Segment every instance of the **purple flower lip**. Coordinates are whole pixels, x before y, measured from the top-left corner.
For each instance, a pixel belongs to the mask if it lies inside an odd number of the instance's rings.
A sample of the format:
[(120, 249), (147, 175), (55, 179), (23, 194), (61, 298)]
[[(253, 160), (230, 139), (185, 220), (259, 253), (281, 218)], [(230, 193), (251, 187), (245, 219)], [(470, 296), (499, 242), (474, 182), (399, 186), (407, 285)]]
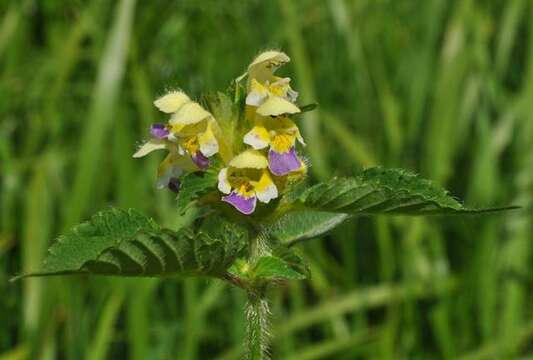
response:
[(274, 175), (278, 176), (282, 176), (286, 175), (291, 172), (298, 171), (301, 167), (301, 163), (297, 155), (294, 147), (291, 147), (289, 151), (285, 153), (279, 153), (271, 149), (268, 154), (269, 168)]
[(156, 123), (151, 125), (150, 132), (151, 135), (156, 138), (161, 139), (167, 138), (170, 132), (169, 131), (165, 126), (164, 124), (160, 123)]
[(181, 185), (180, 180), (177, 178), (171, 178), (169, 181), (168, 186), (167, 184), (168, 189), (175, 193), (178, 193)]
[(204, 170), (208, 168), (209, 166), (209, 159), (203, 155), (199, 150), (197, 153), (192, 156), (192, 159), (195, 164), (201, 169)]
[(237, 192), (233, 191), (228, 195), (222, 197), (222, 201), (226, 202), (234, 207), (243, 214), (248, 215), (252, 214), (255, 210), (257, 199), (255, 196), (247, 197), (238, 194)]

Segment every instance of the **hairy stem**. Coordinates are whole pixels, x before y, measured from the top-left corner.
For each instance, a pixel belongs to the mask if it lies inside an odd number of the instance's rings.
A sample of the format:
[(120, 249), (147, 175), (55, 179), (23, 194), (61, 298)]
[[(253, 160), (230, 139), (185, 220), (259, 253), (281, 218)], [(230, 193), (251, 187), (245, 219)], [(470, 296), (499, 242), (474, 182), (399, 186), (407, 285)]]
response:
[[(270, 358), (269, 351), (270, 334), (269, 323), (270, 312), (268, 302), (265, 296), (266, 284), (256, 284), (247, 290), (248, 296), (248, 301), (246, 309), (247, 333), (247, 338), (248, 360), (264, 360)], [(248, 263), (255, 263), (261, 256), (268, 252), (268, 244), (265, 239), (259, 234), (250, 240), (249, 249), (249, 256)]]
[(269, 320), (270, 312), (268, 302), (263, 296), (259, 297), (255, 294), (249, 294), (249, 297), (246, 311), (247, 325), (247, 338), (248, 360), (264, 360), (270, 358), (269, 351), (270, 330), (269, 325)]

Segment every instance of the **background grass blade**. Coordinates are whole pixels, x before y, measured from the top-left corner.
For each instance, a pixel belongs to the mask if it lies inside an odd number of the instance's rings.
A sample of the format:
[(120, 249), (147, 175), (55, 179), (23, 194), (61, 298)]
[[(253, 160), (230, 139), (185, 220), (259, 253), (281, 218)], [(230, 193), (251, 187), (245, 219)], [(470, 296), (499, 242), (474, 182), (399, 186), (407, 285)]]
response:
[(65, 224), (70, 226), (80, 219), (91, 199), (91, 195), (97, 187), (96, 177), (99, 164), (104, 157), (108, 139), (106, 135), (110, 131), (124, 73), (126, 65), (129, 37), (130, 39), (134, 18), (135, 0), (123, 0), (117, 4), (116, 22), (110, 32), (108, 40), (99, 64), (99, 71), (94, 90), (94, 94), (80, 142), (79, 152), (79, 158), (76, 164), (75, 177), (72, 192), (66, 209)]

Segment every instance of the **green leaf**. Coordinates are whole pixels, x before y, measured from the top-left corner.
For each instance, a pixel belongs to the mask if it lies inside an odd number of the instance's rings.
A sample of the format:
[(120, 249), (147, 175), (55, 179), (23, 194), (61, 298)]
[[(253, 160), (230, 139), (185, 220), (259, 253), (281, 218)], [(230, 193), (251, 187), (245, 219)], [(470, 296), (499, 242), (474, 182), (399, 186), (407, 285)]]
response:
[(306, 275), (294, 270), (287, 262), (280, 258), (273, 256), (264, 256), (258, 259), (249, 276), (254, 279), (278, 281), (281, 280), (294, 280), (305, 279)]
[(230, 273), (236, 277), (252, 282), (250, 283), (262, 282), (270, 280), (277, 281), (295, 279), (303, 279), (310, 276), (310, 271), (302, 258), (293, 250), (282, 244), (278, 244), (272, 249), (270, 254), (261, 257), (252, 265), (244, 258), (236, 259), (229, 270)]
[(111, 209), (99, 213), (86, 222), (77, 226), (65, 235), (60, 237), (51, 247), (42, 269), (19, 277), (70, 274), (88, 274), (134, 276), (160, 276), (177, 275), (220, 276), (242, 252), (247, 242), (248, 233), (246, 229), (213, 215), (206, 219), (197, 230), (186, 228), (177, 232), (161, 228), (150, 219), (134, 210)]
[(291, 269), (301, 274), (305, 277), (310, 277), (310, 271), (306, 263), (302, 257), (298, 254), (297, 250), (290, 248), (283, 244), (277, 244), (272, 250), (272, 255), (283, 260)]
[(300, 107), (300, 113), (297, 114), (303, 114), (303, 113), (312, 111), (317, 108), (318, 104), (316, 103), (311, 103)]
[(474, 209), (465, 207), (455, 199), (445, 190), (424, 179), (420, 178), (416, 175), (400, 169), (385, 169), (377, 167), (366, 170), (352, 178), (335, 178), (329, 181), (315, 185), (305, 191), (299, 196), (299, 200), (305, 207), (318, 210), (358, 215), (393, 214), (416, 215), (445, 215), (478, 214), (514, 209), (517, 207), (486, 208)]
[(303, 211), (290, 212), (283, 215), (276, 224), (270, 228), (269, 235), (281, 243), (291, 245), (297, 242), (321, 236), (342, 223), (351, 216), (347, 214), (328, 212), (303, 210)]
[(178, 211), (181, 215), (190, 206), (193, 201), (198, 199), (199, 197), (216, 188), (217, 180), (217, 174), (213, 171), (196, 171), (198, 172), (189, 173), (183, 176), (180, 180), (180, 188), (177, 197), (177, 203)]

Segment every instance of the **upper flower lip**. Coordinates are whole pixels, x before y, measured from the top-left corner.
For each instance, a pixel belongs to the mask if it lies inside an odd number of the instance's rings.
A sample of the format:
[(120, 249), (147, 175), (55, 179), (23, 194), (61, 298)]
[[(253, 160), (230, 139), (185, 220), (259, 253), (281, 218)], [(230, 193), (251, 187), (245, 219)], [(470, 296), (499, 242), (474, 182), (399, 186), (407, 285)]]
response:
[(198, 123), (203, 120), (212, 117), (211, 113), (204, 109), (202, 106), (195, 102), (189, 102), (182, 105), (179, 110), (172, 115), (169, 121), (170, 125), (190, 125)]
[(255, 57), (248, 67), (248, 71), (259, 65), (263, 65), (268, 62), (270, 64), (274, 64), (278, 66), (282, 65), (286, 63), (290, 62), (290, 58), (284, 53), (279, 51), (273, 50), (269, 50), (261, 53)]
[(249, 149), (236, 156), (230, 161), (228, 165), (232, 167), (243, 169), (243, 168), (264, 169), (268, 167), (268, 161), (266, 157), (260, 152), (256, 150)]
[(299, 108), (295, 105), (289, 101), (281, 97), (277, 96), (269, 96), (267, 100), (263, 104), (257, 108), (257, 113), (262, 116), (277, 116), (285, 114), (295, 114), (301, 112)]
[(274, 50), (269, 50), (259, 54), (252, 62), (248, 67), (248, 74), (250, 79), (257, 79), (260, 83), (271, 79), (275, 70), (286, 63), (290, 62), (290, 59), (285, 53)]
[(154, 101), (154, 105), (161, 111), (165, 113), (174, 113), (180, 109), (183, 105), (191, 101), (189, 97), (185, 93), (181, 91), (173, 91), (168, 93)]

